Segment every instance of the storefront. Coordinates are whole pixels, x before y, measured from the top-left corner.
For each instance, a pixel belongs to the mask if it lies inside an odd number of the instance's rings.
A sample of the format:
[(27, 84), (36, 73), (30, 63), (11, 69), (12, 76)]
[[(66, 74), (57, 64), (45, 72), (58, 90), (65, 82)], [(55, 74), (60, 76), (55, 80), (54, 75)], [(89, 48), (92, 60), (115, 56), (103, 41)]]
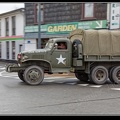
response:
[[(54, 37), (60, 37), (58, 36), (66, 37), (68, 36), (70, 32), (76, 29), (80, 29), (78, 28), (85, 29), (105, 29), (107, 28), (106, 23), (107, 25), (107, 20), (98, 20), (96, 21), (91, 21), (77, 22), (61, 23), (55, 24), (51, 24), (41, 25), (41, 32), (40, 30), (41, 34), (40, 33), (41, 37), (41, 48), (45, 48), (44, 47), (46, 43), (49, 39), (49, 38)], [(25, 45), (25, 50), (36, 49), (37, 49), (38, 39), (38, 26), (25, 26), (24, 30), (25, 34), (24, 32), (25, 37), (24, 35)]]

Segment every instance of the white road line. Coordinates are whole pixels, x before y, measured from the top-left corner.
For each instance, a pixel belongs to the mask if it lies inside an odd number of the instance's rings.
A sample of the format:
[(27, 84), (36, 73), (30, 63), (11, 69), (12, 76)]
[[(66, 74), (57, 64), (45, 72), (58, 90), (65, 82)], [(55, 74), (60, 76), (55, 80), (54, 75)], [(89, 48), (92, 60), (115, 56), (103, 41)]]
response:
[(1, 69), (0, 67), (1, 70), (5, 70), (5, 68), (3, 66)]
[(113, 90), (120, 90), (120, 88), (110, 88)]
[(3, 72), (0, 72), (0, 76), (2, 76), (2, 73), (5, 71), (1, 71)]
[(99, 88), (103, 86), (101, 85), (90, 85), (90, 87), (92, 87)]
[(21, 79), (18, 77), (13, 77), (16, 79)]
[(76, 85), (78, 83), (66, 83), (64, 84)]
[(42, 81), (47, 82), (54, 82), (54, 80), (52, 80), (44, 81), (45, 79)]
[(76, 85), (83, 86), (88, 86), (90, 84), (78, 84)]
[(9, 75), (11, 76), (6, 75), (2, 75), (2, 77), (6, 76), (11, 77), (17, 77), (17, 75)]

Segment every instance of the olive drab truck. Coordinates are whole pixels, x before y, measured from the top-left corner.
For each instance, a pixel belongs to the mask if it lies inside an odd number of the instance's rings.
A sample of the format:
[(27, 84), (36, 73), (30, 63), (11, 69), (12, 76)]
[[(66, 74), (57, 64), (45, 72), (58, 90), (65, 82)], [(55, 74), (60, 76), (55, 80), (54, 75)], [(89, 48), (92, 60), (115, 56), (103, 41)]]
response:
[[(81, 81), (89, 81), (95, 84), (105, 84), (108, 79), (113, 83), (119, 84), (120, 82), (120, 31), (118, 30), (87, 30), (77, 29), (73, 31), (72, 31), (67, 38), (62, 37), (58, 38), (50, 38), (46, 45), (44, 49), (39, 49), (28, 51), (24, 51), (18, 54), (17, 59), (17, 64), (8, 64), (6, 67), (6, 71), (9, 72), (17, 72), (20, 79), (30, 85), (38, 85), (43, 81), (44, 77), (44, 73), (52, 74), (56, 73), (60, 73), (69, 72), (75, 73), (76, 78), (80, 80)], [(57, 49), (57, 45), (58, 46), (60, 42), (62, 42), (66, 44), (67, 48), (65, 49)]]

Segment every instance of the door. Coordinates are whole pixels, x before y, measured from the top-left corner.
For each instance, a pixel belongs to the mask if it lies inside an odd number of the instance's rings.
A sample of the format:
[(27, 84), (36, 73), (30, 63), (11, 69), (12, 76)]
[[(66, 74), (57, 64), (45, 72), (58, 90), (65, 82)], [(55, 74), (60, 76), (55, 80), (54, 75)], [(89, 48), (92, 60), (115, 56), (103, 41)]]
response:
[[(65, 43), (66, 47), (67, 48), (61, 49), (59, 49), (59, 47), (55, 49), (52, 54), (51, 57), (51, 63), (53, 68), (66, 68), (71, 66), (71, 52), (70, 51), (72, 50), (68, 50), (71, 48), (67, 45), (70, 43), (64, 42), (61, 43)], [(58, 45), (59, 46), (59, 42), (57, 43)]]

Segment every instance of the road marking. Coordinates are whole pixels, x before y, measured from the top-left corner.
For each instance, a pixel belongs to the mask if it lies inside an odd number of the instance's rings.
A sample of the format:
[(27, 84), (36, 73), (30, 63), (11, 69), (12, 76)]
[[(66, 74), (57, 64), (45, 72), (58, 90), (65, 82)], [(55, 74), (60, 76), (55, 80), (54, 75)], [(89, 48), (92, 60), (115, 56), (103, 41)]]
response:
[(13, 77), (16, 79), (21, 79), (18, 77)]
[(86, 86), (90, 84), (88, 84), (77, 84), (80, 86)]
[(90, 87), (100, 88), (102, 85), (90, 85)]
[(2, 73), (5, 71), (1, 71), (3, 72), (0, 72), (0, 76), (2, 76)]
[(5, 67), (1, 67), (0, 69), (3, 70), (5, 70)]
[(120, 88), (110, 88), (113, 90), (120, 90)]
[(64, 84), (76, 85), (78, 83), (73, 82), (75, 83), (66, 83)]
[[(44, 81), (46, 82), (54, 82), (54, 80), (48, 80), (48, 81)], [(43, 82), (44, 80), (45, 80), (44, 78)]]

